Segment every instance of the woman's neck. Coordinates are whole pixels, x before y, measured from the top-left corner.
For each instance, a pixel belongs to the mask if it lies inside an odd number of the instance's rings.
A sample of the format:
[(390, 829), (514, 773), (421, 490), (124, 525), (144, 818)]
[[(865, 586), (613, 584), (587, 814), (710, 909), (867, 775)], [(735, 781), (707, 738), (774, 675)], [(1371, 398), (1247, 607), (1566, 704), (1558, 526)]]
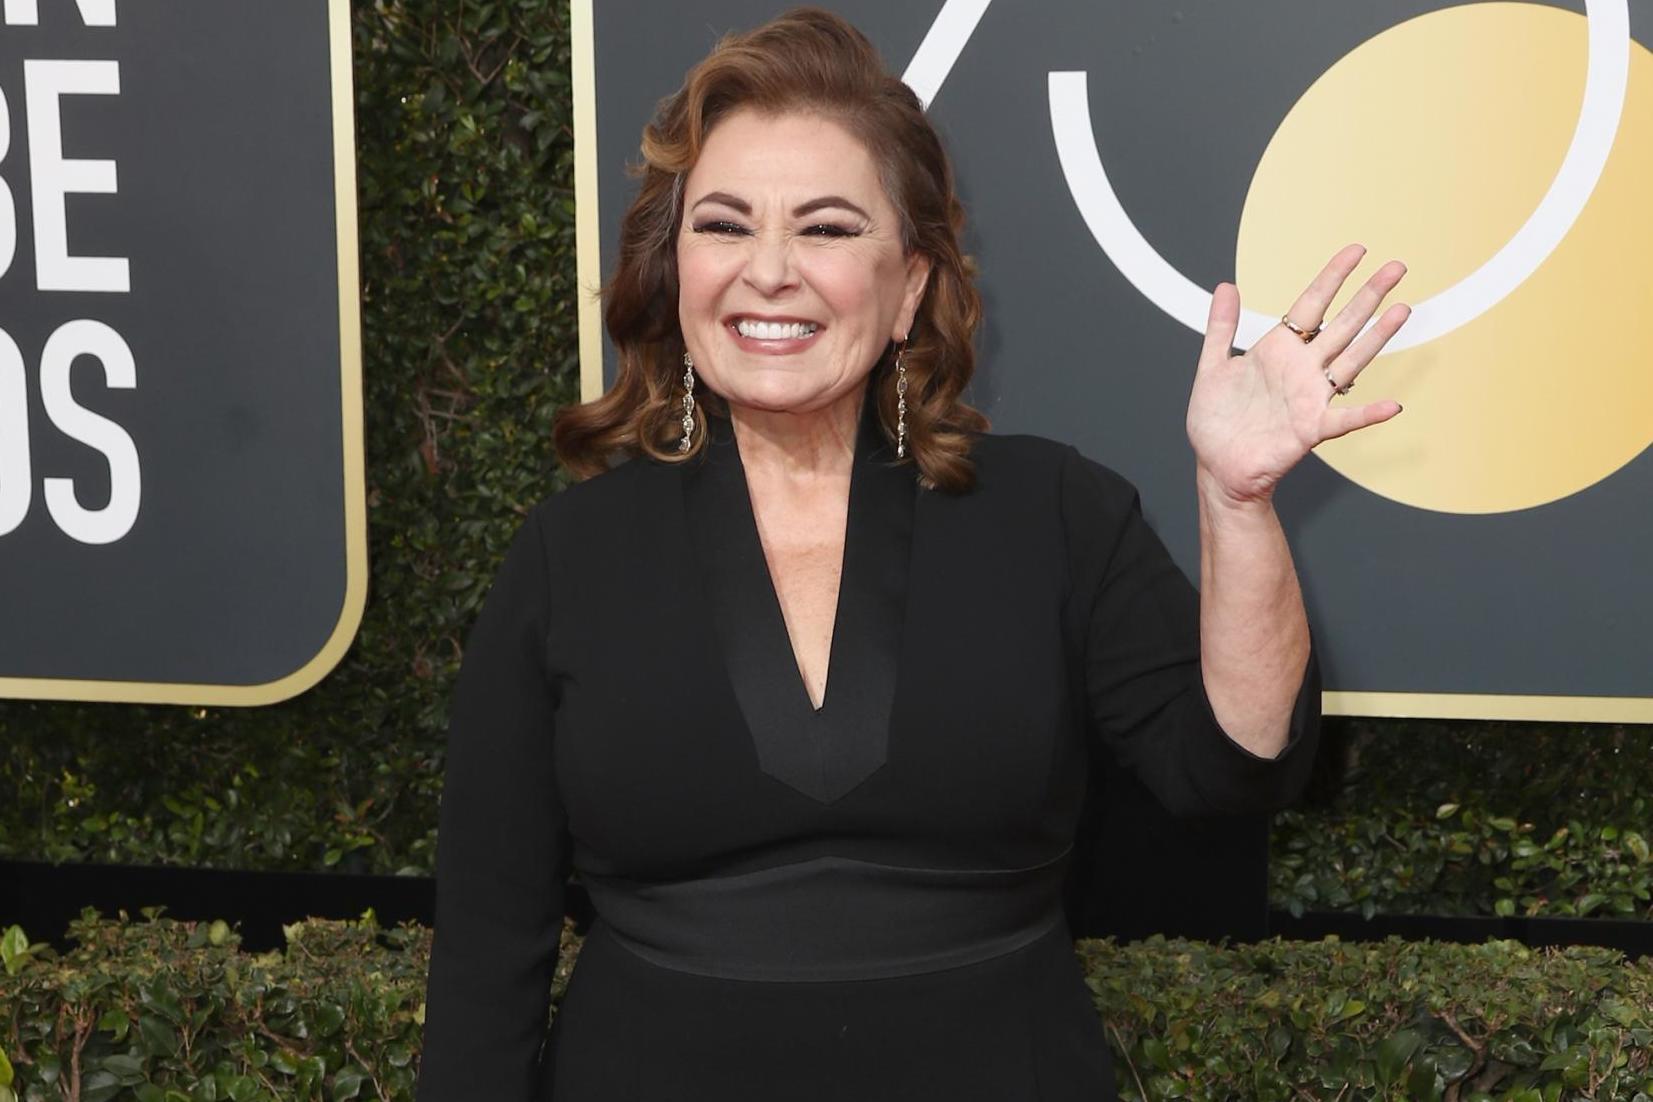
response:
[(828, 406), (805, 412), (773, 411), (727, 403), (741, 462), (749, 477), (764, 481), (774, 480), (807, 482), (822, 478), (840, 479), (846, 477), (853, 464), (865, 387), (856, 387)]

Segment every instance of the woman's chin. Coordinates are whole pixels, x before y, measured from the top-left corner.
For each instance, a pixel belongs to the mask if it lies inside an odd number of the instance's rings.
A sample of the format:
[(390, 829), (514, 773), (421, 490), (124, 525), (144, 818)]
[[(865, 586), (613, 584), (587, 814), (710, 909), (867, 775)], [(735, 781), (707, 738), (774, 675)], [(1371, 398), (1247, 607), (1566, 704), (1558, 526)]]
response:
[(836, 380), (829, 381), (779, 370), (771, 370), (740, 379), (727, 388), (716, 388), (727, 403), (733, 407), (770, 412), (800, 412), (818, 408), (838, 398)]

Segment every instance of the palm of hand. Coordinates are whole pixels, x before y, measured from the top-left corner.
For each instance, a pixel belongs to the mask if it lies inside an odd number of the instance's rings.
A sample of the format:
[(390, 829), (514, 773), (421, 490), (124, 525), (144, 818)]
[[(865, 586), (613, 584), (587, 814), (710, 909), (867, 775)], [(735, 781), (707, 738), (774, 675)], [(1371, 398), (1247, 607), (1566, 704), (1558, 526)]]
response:
[[(1359, 332), (1406, 270), (1396, 261), (1379, 269), (1341, 312), (1307, 343), (1283, 324), (1271, 330), (1242, 355), (1230, 355), (1240, 311), (1238, 291), (1232, 284), (1220, 284), (1214, 293), (1210, 317), (1188, 407), (1187, 430), (1199, 469), (1233, 502), (1267, 501), (1282, 477), (1319, 443), (1389, 419), (1401, 410), (1397, 402), (1386, 400), (1355, 407), (1330, 407), (1335, 387), (1350, 385), (1406, 320), (1410, 309), (1392, 305), (1366, 333)], [(1347, 246), (1334, 257), (1286, 313), (1299, 327), (1317, 326), (1334, 296), (1365, 253), (1360, 246)]]

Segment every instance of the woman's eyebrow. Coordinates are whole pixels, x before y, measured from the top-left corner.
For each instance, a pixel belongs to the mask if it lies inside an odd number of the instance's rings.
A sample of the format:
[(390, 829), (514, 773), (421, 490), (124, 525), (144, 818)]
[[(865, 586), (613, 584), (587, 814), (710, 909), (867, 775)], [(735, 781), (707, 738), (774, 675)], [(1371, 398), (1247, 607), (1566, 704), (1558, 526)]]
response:
[(839, 208), (852, 212), (865, 220), (871, 221), (869, 214), (851, 201), (839, 196), (829, 195), (810, 200), (795, 208), (793, 212), (794, 217), (803, 217), (822, 209), (829, 208)]
[(699, 199), (690, 209), (697, 209), (702, 205), (709, 203), (714, 203), (728, 207), (744, 215), (751, 215), (752, 209), (749, 203), (735, 195), (722, 191), (709, 193)]
[[(858, 205), (841, 196), (829, 195), (812, 199), (801, 204), (792, 211), (793, 217), (801, 218), (826, 208), (839, 208), (853, 213), (870, 222), (870, 215)], [(696, 201), (690, 209), (694, 210), (707, 203), (712, 203), (725, 206), (747, 216), (752, 215), (752, 207), (746, 200), (727, 192), (718, 191), (706, 194)]]

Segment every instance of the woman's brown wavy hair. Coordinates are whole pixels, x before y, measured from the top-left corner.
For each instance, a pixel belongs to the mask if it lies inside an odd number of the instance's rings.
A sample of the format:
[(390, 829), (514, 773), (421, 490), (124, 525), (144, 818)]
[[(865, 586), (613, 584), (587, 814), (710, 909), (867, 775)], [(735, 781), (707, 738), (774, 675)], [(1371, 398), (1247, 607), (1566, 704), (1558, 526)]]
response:
[[(683, 87), (662, 101), (643, 134), (640, 190), (622, 220), (619, 264), (604, 292), (604, 324), (619, 354), (615, 384), (598, 399), (560, 409), (553, 424), (554, 451), (565, 468), (582, 480), (606, 469), (612, 460), (640, 454), (671, 463), (699, 454), (706, 439), (704, 418), (697, 418), (689, 452), (680, 452), (684, 342), (679, 328), (676, 242), (682, 215), (683, 183), (716, 123), (740, 108), (770, 113), (805, 112), (829, 117), (857, 137), (870, 152), (892, 204), (900, 214), (903, 248), (926, 256), (932, 265), (906, 348), (908, 457), (917, 464), (921, 485), (956, 492), (973, 485), (969, 434), (987, 430), (988, 419), (959, 398), (974, 372), (973, 337), (982, 312), (972, 264), (959, 247), (963, 216), (949, 159), (915, 92), (887, 72), (870, 40), (839, 16), (817, 9), (800, 7), (748, 32), (729, 35), (687, 73)], [(892, 345), (874, 368), (873, 386), (882, 428), (893, 445), (896, 417)], [(727, 405), (715, 394), (701, 389), (695, 399), (702, 408), (727, 417)]]

